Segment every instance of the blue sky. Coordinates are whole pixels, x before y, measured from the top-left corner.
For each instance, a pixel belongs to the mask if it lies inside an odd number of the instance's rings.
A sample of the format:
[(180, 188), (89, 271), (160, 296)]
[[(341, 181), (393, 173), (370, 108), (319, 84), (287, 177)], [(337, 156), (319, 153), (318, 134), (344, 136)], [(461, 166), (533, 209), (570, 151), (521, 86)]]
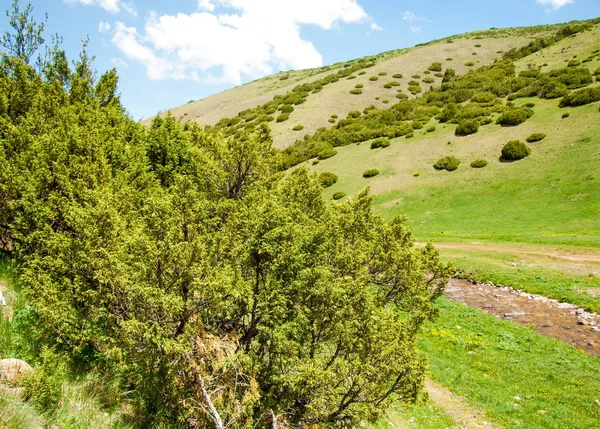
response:
[[(163, 0), (33, 0), (34, 13), (40, 20), (46, 11), (49, 15), (47, 35), (58, 33), (63, 37), (64, 47), (71, 58), (77, 57), (83, 37), (89, 36), (89, 50), (96, 57), (95, 66), (99, 73), (115, 66), (121, 78), (119, 89), (125, 106), (135, 119), (145, 118), (162, 111), (281, 70), (315, 67), (360, 57), (465, 32), (481, 29), (545, 24), (600, 17), (600, 0), (508, 0), (496, 1), (466, 0), (462, 1), (432, 0), (417, 2), (397, 0), (173, 0), (168, 2)], [(0, 22), (0, 33), (7, 30), (7, 19)]]

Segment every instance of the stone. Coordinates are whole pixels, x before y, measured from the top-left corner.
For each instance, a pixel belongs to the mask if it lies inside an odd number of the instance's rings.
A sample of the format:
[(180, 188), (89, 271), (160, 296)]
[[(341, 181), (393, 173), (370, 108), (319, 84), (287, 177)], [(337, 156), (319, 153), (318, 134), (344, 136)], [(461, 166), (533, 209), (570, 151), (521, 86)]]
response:
[(32, 370), (31, 366), (26, 362), (19, 359), (12, 359), (4, 359), (0, 360), (0, 379), (5, 382), (12, 383), (16, 381), (24, 375)]

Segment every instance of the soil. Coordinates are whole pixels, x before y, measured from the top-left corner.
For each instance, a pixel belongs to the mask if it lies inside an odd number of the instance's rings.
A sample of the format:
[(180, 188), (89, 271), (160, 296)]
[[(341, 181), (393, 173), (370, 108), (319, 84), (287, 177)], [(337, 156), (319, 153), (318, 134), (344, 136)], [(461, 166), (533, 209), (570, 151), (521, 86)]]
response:
[(574, 347), (585, 351), (600, 358), (600, 316), (594, 313), (590, 313), (572, 304), (564, 303), (538, 295), (521, 292), (508, 287), (459, 279), (451, 279), (444, 294), (450, 299), (484, 311), (497, 317), (515, 322), (532, 328), (543, 335), (549, 336), (570, 344)]
[(453, 393), (445, 387), (433, 381), (428, 379), (425, 384), (426, 389), (432, 402), (440, 408), (458, 424), (464, 429), (486, 429), (498, 428), (486, 420), (483, 413), (469, 405), (463, 398)]

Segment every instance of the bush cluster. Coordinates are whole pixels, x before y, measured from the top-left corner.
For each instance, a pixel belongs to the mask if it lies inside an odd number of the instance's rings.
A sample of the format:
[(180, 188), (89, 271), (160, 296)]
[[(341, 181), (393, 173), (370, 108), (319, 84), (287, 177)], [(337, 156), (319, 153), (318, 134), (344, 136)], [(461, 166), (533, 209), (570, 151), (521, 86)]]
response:
[(383, 137), (375, 140), (371, 143), (370, 147), (371, 149), (384, 148), (389, 147), (391, 143), (388, 137)]
[(453, 171), (457, 169), (460, 163), (460, 160), (453, 156), (446, 156), (441, 158), (432, 166), (437, 170), (442, 170)]
[(559, 103), (559, 107), (578, 106), (588, 104), (593, 102), (600, 101), (600, 87), (595, 87), (591, 88), (583, 88), (576, 91), (570, 93), (563, 98)]
[(505, 144), (501, 150), (502, 158), (503, 160), (512, 161), (519, 160), (524, 158), (531, 154), (531, 150), (526, 144), (519, 140), (512, 140)]
[(456, 128), (455, 133), (456, 136), (465, 136), (473, 134), (478, 132), (480, 124), (477, 120), (471, 119), (465, 119), (460, 122)]

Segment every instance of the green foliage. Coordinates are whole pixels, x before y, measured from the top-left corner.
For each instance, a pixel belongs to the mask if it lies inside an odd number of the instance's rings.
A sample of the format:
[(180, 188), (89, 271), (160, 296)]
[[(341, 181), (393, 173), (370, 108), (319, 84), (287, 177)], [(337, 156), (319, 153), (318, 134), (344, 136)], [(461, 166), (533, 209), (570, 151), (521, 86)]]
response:
[(351, 89), (349, 92), (349, 93), (354, 95), (358, 95), (362, 94), (362, 89), (358, 89), (354, 88), (356, 89)]
[(345, 197), (346, 195), (346, 193), (342, 191), (337, 191), (339, 192), (335, 192), (332, 196), (332, 199), (336, 200), (336, 201), (341, 199)]
[(289, 104), (284, 104), (280, 109), (281, 112), (285, 114), (288, 114), (293, 112), (295, 107)]
[(429, 127), (426, 130), (427, 133), (430, 133), (435, 131), (436, 129), (437, 128), (433, 125)]
[(442, 81), (442, 83), (446, 83), (454, 81), (456, 78), (456, 72), (455, 70), (451, 68), (447, 68), (444, 74)]
[(546, 134), (544, 133), (534, 133), (527, 137), (526, 141), (530, 143), (535, 142), (537, 142), (543, 140), (546, 136)]
[(20, 382), (23, 388), (23, 399), (28, 402), (32, 403), (37, 410), (44, 413), (54, 414), (56, 411), (62, 398), (62, 385), (66, 376), (66, 365), (56, 353), (52, 352), (46, 347), (41, 354), (42, 365), (24, 376)]
[(460, 160), (453, 156), (446, 156), (441, 158), (433, 165), (434, 169), (439, 170), (453, 171), (457, 169), (460, 164)]
[(581, 88), (590, 84), (593, 82), (592, 75), (588, 69), (584, 67), (570, 67), (551, 71), (548, 76), (555, 79), (566, 86), (569, 89), (576, 89)]
[(583, 88), (572, 92), (565, 96), (559, 103), (559, 107), (578, 106), (588, 104), (593, 102), (600, 101), (600, 87), (594, 87), (592, 88)]
[(426, 77), (421, 80), (425, 83), (426, 83), (430, 84), (434, 82), (435, 81), (434, 78), (430, 77)]
[(338, 176), (333, 173), (329, 172), (322, 172), (318, 177), (319, 182), (321, 183), (323, 187), (329, 187), (336, 183), (338, 180)]
[(278, 123), (283, 122), (289, 119), (289, 114), (285, 113), (281, 113), (283, 114), (278, 115), (276, 119), (277, 124)]
[(355, 119), (360, 117), (361, 116), (361, 112), (357, 110), (352, 110), (354, 111), (350, 111), (347, 116), (349, 117), (347, 118), (351, 118)]
[(323, 150), (318, 153), (318, 159), (320, 160), (324, 160), (332, 157), (336, 155), (338, 153), (332, 148), (330, 147)]
[(521, 141), (517, 140), (512, 140), (505, 144), (502, 149), (502, 159), (509, 161), (513, 161), (522, 159), (526, 157), (531, 154), (531, 149), (527, 145)]
[(362, 84), (359, 84), (355, 85), (356, 90), (357, 89), (360, 89), (364, 87), (364, 85)]
[(441, 72), (442, 70), (442, 64), (439, 62), (433, 62), (428, 68), (428, 70), (436, 72)]
[(496, 123), (505, 126), (516, 126), (524, 122), (528, 119), (528, 115), (526, 111), (522, 109), (513, 109), (505, 112), (497, 119)]
[(304, 126), (300, 124), (297, 125), (292, 128), (293, 131), (299, 131), (304, 129)]
[(384, 85), (384, 88), (388, 88), (396, 87), (400, 86), (400, 83), (396, 81), (390, 81)]
[(564, 119), (569, 117), (570, 115), (570, 113), (569, 112), (565, 112), (561, 117)]
[(371, 142), (370, 148), (372, 149), (383, 148), (389, 147), (391, 143), (389, 139), (390, 138), (383, 137), (385, 138), (380, 138), (375, 140)]
[(465, 136), (473, 134), (478, 132), (480, 124), (477, 120), (466, 119), (461, 121), (460, 121), (455, 131), (455, 136)]
[(384, 71), (380, 72), (379, 71), (378, 76), (386, 76), (388, 73)]
[(379, 80), (379, 77), (377, 76), (372, 76), (368, 79), (371, 81), (375, 81)]
[(485, 160), (481, 159), (477, 159), (477, 160), (472, 161), (470, 165), (473, 168), (483, 168), (487, 166), (488, 162)]
[(577, 60), (570, 60), (568, 63), (568, 67), (576, 67), (581, 65), (581, 62)]
[(470, 61), (468, 63), (467, 61), (464, 65), (468, 67), (472, 67), (476, 64), (474, 62)]
[(471, 99), (471, 101), (478, 103), (490, 103), (494, 101), (497, 98), (495, 94), (490, 92), (479, 92), (474, 95)]
[(404, 76), (400, 73), (396, 73), (391, 77), (398, 79), (404, 78), (402, 77)]
[(413, 74), (411, 77), (414, 79), (420, 79), (421, 77), (421, 75), (419, 74)]
[(368, 169), (363, 172), (363, 178), (369, 178), (374, 177), (380, 174), (379, 170), (375, 169)]

